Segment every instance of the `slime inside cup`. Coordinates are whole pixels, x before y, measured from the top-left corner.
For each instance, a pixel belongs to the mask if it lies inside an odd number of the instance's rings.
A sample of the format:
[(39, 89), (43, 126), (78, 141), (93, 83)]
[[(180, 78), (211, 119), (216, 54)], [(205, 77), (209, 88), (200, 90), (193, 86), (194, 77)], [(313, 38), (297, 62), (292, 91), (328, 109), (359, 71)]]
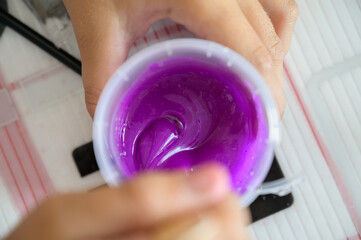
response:
[(233, 187), (241, 193), (245, 191), (248, 183), (254, 176), (254, 166), (255, 160), (266, 143), (268, 131), (260, 99), (233, 73), (223, 66), (193, 58), (177, 57), (152, 64), (142, 73), (138, 77), (121, 98), (113, 116), (111, 124), (111, 144), (112, 154), (115, 166), (128, 177), (144, 170), (184, 168), (191, 170), (194, 166), (211, 161), (222, 163), (230, 170)]

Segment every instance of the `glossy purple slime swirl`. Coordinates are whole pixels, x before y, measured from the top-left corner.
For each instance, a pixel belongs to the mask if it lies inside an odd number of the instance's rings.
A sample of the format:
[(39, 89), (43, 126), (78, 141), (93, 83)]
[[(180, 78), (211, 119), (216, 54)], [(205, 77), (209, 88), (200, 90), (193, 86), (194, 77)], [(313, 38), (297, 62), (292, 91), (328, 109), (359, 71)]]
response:
[(152, 64), (143, 72), (120, 100), (112, 121), (112, 145), (115, 166), (129, 178), (139, 172), (154, 169), (167, 169), (182, 168), (191, 169), (195, 166), (206, 162), (213, 161), (221, 163), (228, 167), (231, 175), (233, 187), (242, 193), (246, 190), (247, 184), (254, 176), (253, 168), (255, 159), (259, 150), (263, 147), (268, 134), (263, 115), (260, 110), (261, 104), (257, 95), (250, 92), (244, 83), (234, 74), (226, 68), (212, 63), (190, 58), (172, 58), (162, 62)]

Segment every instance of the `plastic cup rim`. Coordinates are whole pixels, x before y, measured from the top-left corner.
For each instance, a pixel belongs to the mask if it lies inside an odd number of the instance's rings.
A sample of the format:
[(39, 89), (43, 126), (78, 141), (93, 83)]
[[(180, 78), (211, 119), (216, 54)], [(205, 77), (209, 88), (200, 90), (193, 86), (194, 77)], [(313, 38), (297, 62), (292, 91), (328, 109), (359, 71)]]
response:
[(102, 174), (106, 182), (112, 186), (118, 186), (119, 182), (124, 176), (118, 176), (121, 174), (113, 168), (111, 164), (111, 160), (107, 151), (106, 143), (102, 141), (104, 133), (103, 128), (108, 122), (106, 118), (107, 112), (107, 107), (112, 99), (114, 91), (118, 85), (123, 83), (119, 79), (124, 78), (135, 67), (140, 63), (151, 62), (153, 56), (167, 51), (184, 50), (193, 50), (197, 52), (204, 52), (204, 55), (211, 50), (213, 56), (226, 61), (232, 58), (232, 64), (237, 66), (241, 72), (247, 76), (257, 88), (258, 94), (264, 107), (268, 125), (269, 134), (268, 143), (269, 147), (265, 154), (265, 158), (263, 163), (264, 167), (258, 172), (259, 177), (254, 180), (247, 188), (246, 194), (242, 195), (243, 205), (247, 206), (255, 199), (257, 187), (261, 185), (267, 174), (271, 166), (274, 154), (274, 148), (279, 142), (279, 113), (277, 107), (270, 91), (266, 83), (261, 75), (256, 68), (243, 57), (232, 50), (220, 44), (206, 40), (198, 39), (190, 39), (185, 38), (169, 40), (154, 44), (140, 51), (132, 56), (118, 68), (109, 80), (102, 92), (95, 112), (93, 126), (93, 140), (95, 156)]

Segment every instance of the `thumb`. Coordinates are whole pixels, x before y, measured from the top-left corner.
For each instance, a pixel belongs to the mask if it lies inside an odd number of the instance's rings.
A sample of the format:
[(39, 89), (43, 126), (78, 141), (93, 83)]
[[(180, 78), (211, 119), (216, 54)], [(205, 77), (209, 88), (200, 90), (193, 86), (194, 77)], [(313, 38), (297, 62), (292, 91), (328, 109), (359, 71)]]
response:
[(85, 91), (85, 98), (87, 109), (92, 118), (94, 115), (96, 106), (101, 93), (107, 82), (115, 71), (127, 58), (130, 47), (132, 41), (128, 40), (128, 36), (119, 32), (115, 34), (106, 33), (101, 39), (91, 42), (93, 44), (82, 44), (82, 47), (87, 49), (82, 51), (82, 70), (83, 74), (82, 78)]
[(121, 21), (110, 1), (93, 1), (89, 4), (84, 5), (83, 1), (78, 1), (66, 0), (64, 2), (71, 18), (81, 55), (82, 63), (82, 75), (85, 92), (85, 98), (88, 111), (93, 118), (95, 109), (102, 90), (113, 73), (126, 59), (130, 48), (134, 38), (126, 29), (126, 21)]

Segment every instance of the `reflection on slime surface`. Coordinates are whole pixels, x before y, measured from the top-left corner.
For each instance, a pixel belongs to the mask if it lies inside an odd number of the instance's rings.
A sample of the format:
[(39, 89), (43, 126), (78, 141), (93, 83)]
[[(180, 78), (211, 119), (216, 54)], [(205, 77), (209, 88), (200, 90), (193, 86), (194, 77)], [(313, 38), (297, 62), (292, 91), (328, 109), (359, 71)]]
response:
[(268, 132), (260, 100), (256, 94), (251, 93), (238, 77), (226, 68), (200, 60), (189, 58), (172, 58), (167, 60), (150, 65), (146, 71), (141, 73), (133, 85), (120, 100), (112, 121), (111, 133), (112, 153), (117, 169), (129, 177), (141, 171), (153, 169), (166, 169), (183, 168), (191, 170), (195, 166), (210, 161), (218, 162), (227, 166), (231, 174), (233, 187), (242, 193), (246, 190), (247, 182), (254, 177), (253, 167), (255, 159), (266, 143)]

